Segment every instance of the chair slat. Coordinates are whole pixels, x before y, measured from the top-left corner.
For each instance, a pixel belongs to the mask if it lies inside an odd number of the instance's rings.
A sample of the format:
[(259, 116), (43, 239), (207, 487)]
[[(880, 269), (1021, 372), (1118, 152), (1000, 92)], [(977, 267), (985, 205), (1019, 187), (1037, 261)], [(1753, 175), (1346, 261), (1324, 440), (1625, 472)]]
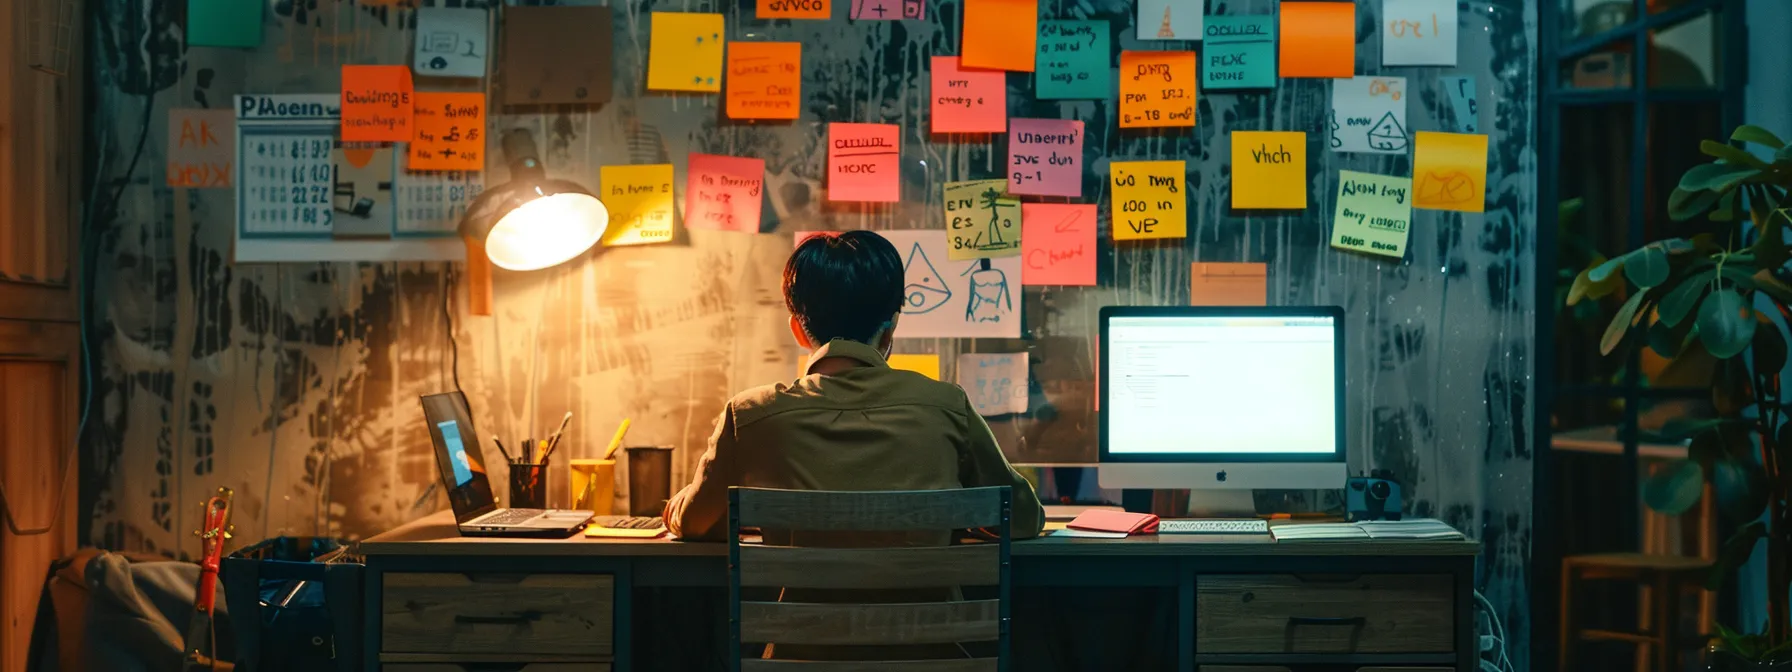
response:
[(1000, 525), (999, 505), (1002, 487), (927, 491), (797, 491), (738, 488), (739, 518), (741, 526), (801, 530), (903, 531), (914, 530), (943, 530), (992, 527)]
[(976, 600), (972, 601), (935, 603), (847, 604), (740, 602), (740, 639), (744, 642), (767, 642), (804, 645), (917, 644), (988, 641), (998, 640), (1000, 620), (999, 600)]
[(960, 546), (893, 548), (827, 548), (756, 546), (743, 545), (740, 550), (740, 585), (794, 588), (851, 589), (875, 589), (994, 585), (999, 582), (1000, 556), (997, 544), (974, 544)]
[(797, 661), (746, 659), (741, 661), (741, 672), (994, 672), (999, 669), (996, 658), (976, 658), (970, 659), (915, 660), (911, 661)]

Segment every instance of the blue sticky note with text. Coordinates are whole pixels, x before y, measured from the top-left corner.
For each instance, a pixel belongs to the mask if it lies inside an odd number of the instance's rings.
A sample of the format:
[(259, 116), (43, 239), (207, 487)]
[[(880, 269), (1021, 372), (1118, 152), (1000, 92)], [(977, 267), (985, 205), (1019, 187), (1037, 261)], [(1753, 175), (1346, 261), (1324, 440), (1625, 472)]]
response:
[(1447, 76), (1438, 78), (1450, 101), (1455, 123), (1455, 132), (1471, 134), (1478, 133), (1478, 109), (1475, 80), (1474, 76)]
[(188, 0), (186, 38), (188, 46), (213, 47), (254, 48), (260, 46), (262, 39), (263, 2), (238, 0)]
[(1274, 17), (1267, 15), (1255, 16), (1207, 16), (1204, 28), (1205, 50), (1202, 70), (1203, 90), (1273, 88), (1276, 83), (1276, 43)]
[(1040, 99), (1108, 99), (1114, 92), (1108, 21), (1102, 20), (1044, 20), (1039, 22), (1038, 51), (1036, 61), (1036, 97)]

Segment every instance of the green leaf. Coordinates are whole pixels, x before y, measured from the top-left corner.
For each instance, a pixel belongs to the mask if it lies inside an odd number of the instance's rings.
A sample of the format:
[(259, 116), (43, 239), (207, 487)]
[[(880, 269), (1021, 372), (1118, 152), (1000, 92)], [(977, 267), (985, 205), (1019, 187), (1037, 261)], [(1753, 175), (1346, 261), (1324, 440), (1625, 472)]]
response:
[[(1766, 529), (1763, 521), (1755, 521), (1741, 528), (1723, 544), (1707, 578), (1706, 587), (1710, 590), (1716, 590), (1724, 584), (1727, 577), (1747, 560), (1757, 542), (1766, 536)], [(1719, 624), (1719, 634), (1731, 651), (1739, 655), (1745, 655), (1743, 637)]]
[(1670, 327), (1676, 326), (1697, 307), (1699, 301), (1710, 287), (1711, 282), (1716, 274), (1716, 270), (1705, 270), (1694, 274), (1684, 279), (1667, 292), (1658, 306), (1657, 316), (1661, 322)]
[(1648, 347), (1656, 353), (1665, 359), (1672, 359), (1678, 355), (1686, 333), (1669, 325), (1662, 321), (1657, 320), (1646, 329)]
[(1788, 161), (1792, 161), (1792, 145), (1791, 145), (1778, 149), (1774, 155), (1776, 162)]
[(1647, 291), (1637, 291), (1622, 306), (1609, 324), (1601, 339), (1601, 354), (1609, 354), (1620, 343), (1633, 324), (1638, 310)]
[(1603, 282), (1595, 282), (1591, 280), (1591, 274), (1593, 270), (1607, 261), (1603, 256), (1596, 255), (1588, 267), (1575, 276), (1567, 294), (1565, 305), (1574, 306), (1584, 299), (1598, 299), (1610, 294), (1622, 287), (1622, 280), (1616, 275), (1608, 274)]
[(1757, 289), (1757, 284), (1754, 278), (1755, 270), (1751, 265), (1737, 262), (1733, 262), (1723, 265), (1720, 271), (1720, 277), (1729, 282), (1744, 289), (1751, 290)]
[(1735, 165), (1744, 165), (1756, 168), (1766, 168), (1766, 163), (1744, 150), (1735, 146), (1710, 140), (1702, 140), (1700, 146), (1701, 152), (1708, 155)]
[(1792, 256), (1784, 239), (1784, 226), (1779, 217), (1765, 216), (1765, 222), (1759, 225), (1760, 232), (1755, 242), (1750, 249), (1755, 254), (1757, 266), (1764, 269), (1776, 269), (1784, 265)]
[(1731, 137), (1732, 140), (1760, 144), (1776, 150), (1784, 148), (1785, 144), (1778, 136), (1764, 128), (1752, 125), (1743, 125), (1736, 128)]
[(1723, 193), (1716, 206), (1711, 213), (1710, 220), (1721, 222), (1733, 222), (1736, 217), (1736, 206), (1739, 199), (1739, 190), (1731, 190)]
[(1723, 163), (1710, 163), (1696, 166), (1686, 172), (1680, 180), (1678, 187), (1690, 191), (1705, 190), (1722, 193), (1745, 180), (1759, 175), (1763, 170), (1751, 166)]
[(1701, 340), (1711, 354), (1720, 359), (1728, 359), (1743, 351), (1751, 341), (1756, 323), (1744, 297), (1734, 290), (1725, 288), (1712, 293), (1698, 309), (1697, 326)]
[[(1696, 435), (1687, 443), (1688, 451), (1688, 459), (1701, 465), (1701, 468), (1714, 464), (1719, 460), (1724, 458), (1725, 451), (1723, 434), (1716, 430), (1714, 424), (1712, 431), (1706, 431)], [(1720, 420), (1712, 420), (1707, 422), (1723, 422)]]
[(1668, 465), (1645, 481), (1642, 488), (1643, 499), (1650, 508), (1669, 516), (1680, 515), (1697, 503), (1703, 494), (1703, 471), (1697, 462), (1682, 460)]
[(1622, 267), (1626, 259), (1635, 252), (1601, 262), (1591, 267), (1588, 276), (1589, 280), (1594, 283), (1605, 283)]
[(1721, 511), (1739, 520), (1754, 520), (1765, 510), (1771, 493), (1768, 478), (1760, 465), (1751, 460), (1723, 459), (1715, 462), (1711, 477), (1715, 497)]
[(1636, 286), (1646, 289), (1658, 286), (1667, 279), (1670, 271), (1667, 253), (1661, 245), (1652, 244), (1644, 247), (1631, 254), (1624, 266), (1625, 275)]
[(1558, 205), (1558, 225), (1569, 224), (1575, 223), (1578, 219), (1584, 205), (1584, 201), (1580, 196), (1562, 201)]
[(1721, 196), (1718, 192), (1701, 189), (1687, 189), (1682, 187), (1674, 189), (1671, 193), (1668, 202), (1669, 213), (1671, 218), (1676, 221), (1683, 221), (1694, 217), (1704, 212), (1717, 202)]
[(1751, 277), (1758, 288), (1768, 293), (1770, 297), (1783, 303), (1792, 303), (1792, 285), (1788, 285), (1776, 278), (1770, 270), (1760, 269)]

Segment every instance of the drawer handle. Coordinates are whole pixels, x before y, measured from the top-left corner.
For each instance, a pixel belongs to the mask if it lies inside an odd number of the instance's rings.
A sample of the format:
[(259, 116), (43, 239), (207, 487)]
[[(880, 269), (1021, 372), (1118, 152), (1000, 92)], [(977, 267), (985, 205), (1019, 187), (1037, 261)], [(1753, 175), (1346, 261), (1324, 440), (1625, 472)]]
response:
[(502, 625), (525, 626), (537, 621), (542, 617), (542, 613), (537, 611), (526, 611), (512, 616), (486, 616), (458, 615), (454, 616), (454, 622), (458, 624), (483, 625)]
[(1284, 650), (1290, 652), (1295, 651), (1294, 644), (1295, 629), (1299, 626), (1346, 626), (1350, 627), (1347, 652), (1355, 653), (1362, 631), (1366, 628), (1367, 618), (1363, 616), (1349, 617), (1308, 617), (1292, 616), (1287, 619), (1284, 635)]

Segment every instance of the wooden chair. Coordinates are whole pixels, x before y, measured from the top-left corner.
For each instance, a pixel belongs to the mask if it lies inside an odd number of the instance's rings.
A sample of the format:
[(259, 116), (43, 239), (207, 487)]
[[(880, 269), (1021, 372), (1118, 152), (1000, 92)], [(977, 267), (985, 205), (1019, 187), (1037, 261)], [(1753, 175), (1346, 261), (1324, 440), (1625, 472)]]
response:
[[(732, 488), (730, 492), (730, 596), (731, 664), (737, 672), (794, 670), (805, 672), (1007, 672), (1009, 659), (1010, 523), (1011, 490), (1005, 486), (935, 491), (839, 492)], [(742, 642), (815, 647), (819, 650), (848, 647), (996, 642), (995, 657), (925, 660), (849, 661), (806, 661), (742, 659)], [(895, 603), (830, 601), (825, 603), (742, 601), (742, 588), (836, 591), (849, 595), (854, 591), (926, 589), (951, 589), (963, 586), (997, 586), (997, 599)], [(952, 530), (984, 528), (999, 536), (995, 542), (958, 545), (906, 545), (922, 533), (944, 541)], [(791, 545), (741, 544), (742, 528), (760, 528), (768, 538), (790, 532)]]
[[(1704, 591), (1704, 583), (1712, 565), (1711, 561), (1693, 557), (1653, 555), (1634, 553), (1607, 553), (1569, 556), (1562, 560), (1561, 585), (1559, 670), (1574, 670), (1575, 648), (1580, 641), (1617, 641), (1635, 645), (1637, 652), (1636, 669), (1658, 672), (1679, 672), (1682, 653), (1703, 644), (1703, 638), (1682, 636), (1681, 627), (1681, 599), (1689, 590)], [(1624, 581), (1648, 589), (1640, 610), (1645, 624), (1635, 632), (1588, 629), (1577, 621), (1575, 598), (1576, 588), (1587, 581)], [(1641, 654), (1646, 647), (1650, 656)]]

